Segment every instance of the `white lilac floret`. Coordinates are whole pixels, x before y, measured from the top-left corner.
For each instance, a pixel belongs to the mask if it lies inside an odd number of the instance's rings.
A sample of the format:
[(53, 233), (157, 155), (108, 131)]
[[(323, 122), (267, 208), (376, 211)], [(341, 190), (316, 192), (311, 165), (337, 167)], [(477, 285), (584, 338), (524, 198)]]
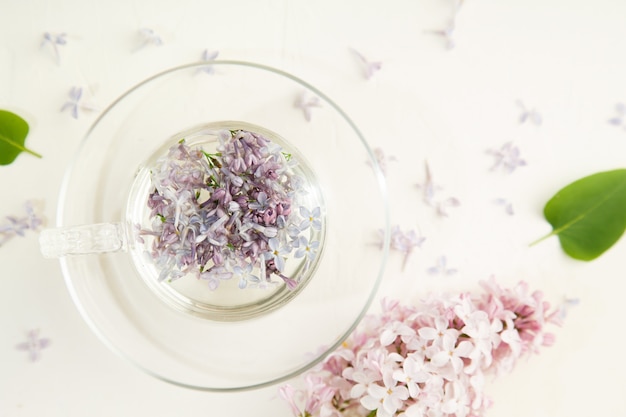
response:
[[(294, 289), (318, 252), (319, 242), (315, 240), (322, 228), (321, 211), (319, 207), (299, 206), (298, 195), (303, 192), (301, 178), (292, 170), (296, 162), (275, 143), (257, 133), (241, 130), (218, 132), (219, 144), (214, 153), (208, 153), (199, 146), (191, 147), (183, 140), (170, 148), (168, 155), (157, 162), (150, 173), (153, 187), (147, 202), (150, 212), (151, 225), (141, 229), (139, 239), (144, 242), (147, 236), (152, 236), (151, 257), (161, 272), (158, 280), (174, 280), (189, 274), (206, 281), (210, 289), (217, 289), (221, 281), (235, 279), (241, 289), (249, 287), (262, 288), (284, 282), (289, 289)], [(301, 258), (305, 255), (304, 265), (295, 276), (287, 276), (287, 264), (290, 258)]]

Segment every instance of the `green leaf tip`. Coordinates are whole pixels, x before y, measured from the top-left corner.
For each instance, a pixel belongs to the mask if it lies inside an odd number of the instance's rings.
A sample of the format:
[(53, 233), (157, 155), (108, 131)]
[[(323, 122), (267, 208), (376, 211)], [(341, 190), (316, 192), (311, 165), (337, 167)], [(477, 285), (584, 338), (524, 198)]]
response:
[(25, 147), (25, 141), (29, 131), (29, 125), (23, 118), (11, 112), (4, 110), (0, 110), (0, 165), (9, 165), (15, 160), (20, 153), (25, 152), (37, 157), (41, 158), (40, 154)]
[(554, 229), (549, 234), (532, 243), (531, 246), (555, 235), (559, 237), (561, 246), (565, 253), (576, 260), (589, 261), (597, 258), (614, 245), (623, 234), (626, 228), (626, 169), (617, 169), (590, 175), (573, 182), (560, 190), (548, 201), (544, 208), (544, 216)]

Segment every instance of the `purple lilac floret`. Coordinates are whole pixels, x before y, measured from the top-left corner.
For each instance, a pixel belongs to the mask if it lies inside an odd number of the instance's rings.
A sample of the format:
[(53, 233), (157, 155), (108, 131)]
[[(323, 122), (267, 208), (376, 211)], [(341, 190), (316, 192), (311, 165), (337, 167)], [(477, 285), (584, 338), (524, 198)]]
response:
[(38, 328), (28, 331), (26, 341), (21, 343), (16, 346), (16, 349), (28, 352), (30, 361), (34, 362), (38, 361), (41, 355), (41, 351), (50, 345), (50, 339), (40, 337), (39, 334), (40, 332)]
[[(157, 162), (151, 173), (154, 189), (148, 199), (152, 224), (150, 229), (141, 229), (140, 240), (152, 235), (152, 257), (161, 272), (159, 280), (174, 280), (190, 273), (207, 282), (210, 289), (217, 289), (223, 280), (236, 279), (240, 288), (253, 287), (263, 288), (283, 281), (290, 290), (296, 288), (302, 275), (315, 259), (320, 242), (313, 240), (322, 227), (320, 207), (294, 207), (302, 179), (293, 172), (296, 162), (275, 143), (255, 132), (237, 130), (218, 132), (219, 144), (215, 153), (207, 153), (200, 147), (191, 147), (182, 140), (170, 149), (168, 155)], [(289, 257), (302, 258), (303, 266), (296, 276), (286, 276)]]
[(512, 288), (502, 288), (493, 279), (482, 283), (484, 292), (476, 294), (442, 295), (432, 296), (417, 305), (402, 304), (392, 300), (383, 300), (381, 314), (367, 316), (352, 335), (335, 351), (326, 357), (323, 362), (304, 375), (300, 385), (289, 384), (279, 387), (279, 396), (286, 401), (295, 417), (371, 417), (411, 417), (415, 416), (482, 417), (492, 402), (484, 391), (486, 379), (510, 372), (521, 359), (553, 344), (555, 335), (546, 331), (547, 324), (561, 324), (559, 309), (552, 310), (539, 291), (531, 292), (527, 284), (522, 282)]
[(9, 240), (17, 236), (24, 237), (27, 230), (37, 231), (44, 221), (37, 212), (33, 203), (29, 201), (24, 204), (24, 215), (20, 216), (6, 216), (5, 221), (0, 226), (0, 247)]

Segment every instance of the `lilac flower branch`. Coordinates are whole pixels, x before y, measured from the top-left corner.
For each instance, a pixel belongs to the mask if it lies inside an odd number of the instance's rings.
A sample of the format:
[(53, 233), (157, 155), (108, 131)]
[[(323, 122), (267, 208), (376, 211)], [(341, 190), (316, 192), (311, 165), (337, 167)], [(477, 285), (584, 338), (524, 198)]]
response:
[(511, 372), (517, 362), (554, 343), (555, 336), (547, 330), (548, 325), (559, 325), (561, 321), (557, 311), (552, 310), (539, 291), (530, 293), (527, 283), (521, 282), (513, 288), (502, 288), (493, 280), (481, 283), (484, 291), (475, 294), (433, 295), (416, 305), (406, 305), (394, 300), (382, 299), (380, 314), (367, 316), (358, 327), (337, 350), (326, 357), (321, 364), (303, 375), (303, 388), (299, 389), (290, 384), (279, 387), (278, 394), (288, 405), (294, 417), (353, 416), (383, 417), (400, 416), (438, 416), (473, 417), (482, 416), (492, 403), (485, 392), (487, 378)]

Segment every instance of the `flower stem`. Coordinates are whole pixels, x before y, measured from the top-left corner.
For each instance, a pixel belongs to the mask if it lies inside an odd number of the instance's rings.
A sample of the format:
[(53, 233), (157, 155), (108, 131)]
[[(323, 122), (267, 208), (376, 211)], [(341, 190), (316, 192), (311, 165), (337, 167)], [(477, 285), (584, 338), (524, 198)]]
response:
[(546, 235), (536, 240), (529, 244), (529, 247), (531, 247), (554, 235), (556, 235), (555, 234), (554, 230)]

